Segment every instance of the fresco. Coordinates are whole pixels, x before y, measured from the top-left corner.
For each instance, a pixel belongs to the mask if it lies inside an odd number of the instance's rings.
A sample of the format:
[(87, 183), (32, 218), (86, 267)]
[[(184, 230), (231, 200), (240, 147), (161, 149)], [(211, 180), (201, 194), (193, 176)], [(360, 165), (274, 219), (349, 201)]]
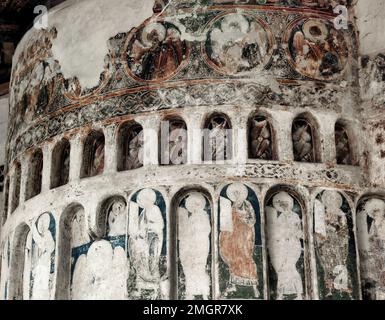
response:
[(265, 24), (255, 17), (256, 16), (237, 13), (229, 13), (215, 20), (208, 33), (205, 45), (205, 50), (210, 64), (223, 73), (235, 75), (254, 70), (261, 70), (266, 65), (270, 58), (272, 51), (272, 37)]
[(288, 39), (288, 52), (290, 60), (294, 65), (295, 69), (301, 74), (314, 79), (323, 80), (333, 80), (339, 77), (343, 72), (346, 66), (349, 56), (349, 52), (347, 43), (343, 33), (334, 28), (333, 24), (319, 19), (306, 19), (298, 22), (290, 31), (290, 35), (287, 35)]
[(222, 190), (219, 202), (219, 275), (220, 299), (263, 299), (263, 280), (262, 245), (259, 203), (255, 194), (252, 189), (241, 183), (234, 183), (227, 186)]
[(2, 246), (1, 265), (0, 294), (0, 298), (3, 300), (7, 300), (9, 295), (9, 288), (10, 266), (10, 262), (11, 254), (10, 241), (8, 237)]
[(131, 74), (138, 79), (148, 81), (158, 81), (167, 79), (174, 75), (178, 69), (182, 66), (185, 59), (188, 54), (188, 48), (186, 42), (181, 39), (181, 33), (176, 26), (168, 22), (157, 21), (159, 22), (152, 22), (140, 28), (133, 36), (128, 45), (127, 54), (127, 63)]
[(292, 131), (293, 150), (294, 156), (294, 160), (300, 162), (308, 162), (312, 163), (316, 161), (315, 147), (314, 134), (314, 129), (312, 125), (308, 121), (304, 119), (297, 119), (293, 122)]
[(212, 256), (211, 247), (211, 208), (208, 200), (201, 192), (190, 192), (181, 200), (177, 210), (178, 228), (178, 275), (178, 298), (190, 300), (199, 299), (211, 299), (211, 260)]
[(126, 205), (123, 201), (116, 199), (111, 203), (107, 209), (106, 233), (102, 239), (91, 239), (86, 232), (84, 220), (84, 213), (80, 211), (76, 216), (73, 225), (73, 235), (78, 234), (73, 238), (72, 261), (72, 300), (123, 300), (127, 298), (127, 279), (129, 272), (129, 262), (127, 258), (126, 247)]
[(355, 242), (352, 212), (347, 200), (342, 194), (336, 191), (324, 191), (317, 196), (314, 206), (314, 236), (318, 278), (319, 299), (340, 300), (354, 300), (359, 299), (356, 246)]
[(365, 200), (360, 203), (357, 210), (357, 221), (358, 233), (359, 249), (361, 265), (361, 272), (363, 292), (364, 299), (375, 300), (385, 300), (385, 200), (378, 197), (372, 197)]
[[(26, 249), (25, 248), (27, 254), (29, 250), (30, 256), (25, 256), (24, 267), (24, 275), (28, 276), (27, 272), (30, 271), (29, 276), (29, 280), (23, 279), (26, 281), (24, 287), (29, 282), (29, 299), (34, 300), (48, 300), (53, 299), (54, 290), (53, 285), (55, 266), (56, 240), (56, 223), (52, 213), (44, 213), (38, 218), (36, 222), (32, 224), (30, 233), (27, 238)], [(24, 290), (24, 297), (27, 293)]]
[(249, 157), (253, 159), (273, 160), (273, 143), (272, 139), (271, 126), (269, 122), (266, 118), (262, 117), (255, 117), (251, 122), (249, 128)]
[(215, 161), (230, 160), (232, 157), (232, 140), (231, 125), (229, 120), (223, 115), (219, 114), (217, 115), (213, 115), (209, 120), (203, 133), (204, 145), (203, 144), (204, 152), (204, 161)]
[(128, 250), (131, 267), (128, 292), (129, 298), (134, 299), (164, 299), (168, 297), (169, 293), (169, 283), (167, 269), (167, 225), (166, 208), (164, 200), (160, 192), (152, 189), (142, 189), (132, 196), (129, 208), (128, 231)]
[(287, 192), (283, 191), (274, 195), (267, 203), (266, 209), (267, 231), (267, 243), (269, 262), (269, 276), (270, 298), (276, 300), (300, 300), (305, 299), (305, 279), (304, 256), (304, 235), (302, 219), (302, 209), (297, 199)]

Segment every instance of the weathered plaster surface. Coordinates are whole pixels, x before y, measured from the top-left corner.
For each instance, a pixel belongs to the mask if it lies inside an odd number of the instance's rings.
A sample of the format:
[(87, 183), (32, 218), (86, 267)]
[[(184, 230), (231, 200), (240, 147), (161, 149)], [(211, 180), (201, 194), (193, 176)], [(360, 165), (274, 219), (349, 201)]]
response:
[[(376, 273), (365, 265), (384, 254), (383, 224), (385, 185), (384, 167), (385, 151), (383, 97), (385, 64), (379, 54), (367, 57), (370, 35), (357, 42), (356, 33), (366, 18), (344, 30), (335, 31), (329, 7), (314, 1), (302, 1), (303, 6), (268, 1), (267, 6), (253, 5), (247, 9), (238, 4), (235, 9), (226, 1), (211, 1), (200, 4), (184, 1), (174, 2), (159, 16), (160, 9), (152, 15), (149, 2), (117, 1), (106, 9), (102, 1), (67, 1), (50, 14), (51, 29), (30, 32), (20, 45), (15, 56), (12, 82), (9, 139), (7, 143), (7, 176), (10, 180), (10, 193), (20, 189), (18, 206), (3, 213), (1, 297), (5, 299), (39, 299), (43, 290), (52, 299), (166, 299), (170, 298), (219, 299), (338, 299), (383, 298), (385, 285), (381, 281), (385, 267)], [(201, 129), (210, 117), (222, 114), (234, 130), (232, 157), (221, 164), (200, 163), (203, 150), (202, 139), (193, 129)], [(188, 131), (187, 154), (180, 166), (160, 165), (159, 138), (163, 119), (177, 119)], [(141, 154), (144, 163), (132, 170), (118, 171), (120, 125), (134, 121), (143, 128), (144, 144), (139, 137), (133, 145), (133, 163)], [(262, 138), (271, 148), (271, 159), (251, 159), (248, 144), (250, 120), (258, 116), (269, 121), (270, 131), (256, 132), (253, 139)], [(59, 155), (52, 150), (64, 137), (70, 144), (68, 183), (51, 190), (52, 163)], [(335, 125), (339, 120), (346, 126), (352, 154), (350, 164), (337, 164)], [(42, 171), (32, 179), (42, 187), (40, 194), (27, 200), (31, 179), (31, 158), (36, 148), (41, 148), (43, 155)], [(104, 15), (99, 24), (92, 20), (71, 17), (70, 12), (78, 16)], [(291, 128), (297, 118), (305, 122), (305, 134), (300, 134), (303, 127)], [(102, 139), (86, 146), (90, 132)], [(331, 36), (321, 41), (308, 28)], [(42, 251), (40, 245), (50, 254), (34, 256), (30, 252)], [(309, 47), (320, 53), (320, 57), (307, 55)], [(136, 19), (127, 19), (127, 11), (132, 9)], [(21, 168), (21, 182), (17, 181), (18, 162)], [(31, 275), (41, 281), (31, 284)], [(337, 237), (332, 228), (343, 230)], [(356, 13), (361, 18), (361, 2)], [(173, 144), (181, 143), (174, 137)]]

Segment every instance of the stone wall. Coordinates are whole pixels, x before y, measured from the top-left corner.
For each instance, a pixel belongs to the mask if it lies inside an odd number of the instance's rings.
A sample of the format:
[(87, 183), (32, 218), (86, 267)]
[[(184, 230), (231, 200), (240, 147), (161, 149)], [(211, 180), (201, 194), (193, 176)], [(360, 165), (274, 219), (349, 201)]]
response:
[[(332, 6), (342, 3), (353, 13), (349, 2), (300, 1), (296, 4), (287, 1), (235, 4), (231, 1), (177, 1), (163, 7), (156, 2), (152, 17), (150, 0), (142, 10), (132, 1), (116, 1), (111, 15), (103, 15), (99, 30), (92, 29), (95, 22), (76, 18), (69, 24), (66, 17), (105, 8), (103, 1), (93, 2), (85, 0), (81, 2), (67, 1), (49, 14), (50, 27), (45, 30), (32, 30), (24, 37), (15, 54), (10, 101), (11, 105), (9, 134), (7, 144), (7, 204), (2, 216), (2, 265), (0, 293), (4, 299), (337, 299), (384, 299), (383, 228), (382, 217), (385, 213), (384, 180), (379, 170), (383, 167), (381, 92), (383, 82), (381, 56), (360, 50), (366, 38), (357, 34), (361, 24), (362, 8), (358, 6), (358, 28), (353, 20), (346, 29), (335, 29)], [(216, 139), (225, 136), (229, 144), (221, 144), (216, 140), (210, 155), (222, 161), (206, 161), (204, 129)], [(93, 36), (72, 40), (68, 37), (78, 30), (91, 30)], [(131, 5), (136, 18), (128, 22), (126, 11)], [(165, 164), (164, 157), (178, 161)]]

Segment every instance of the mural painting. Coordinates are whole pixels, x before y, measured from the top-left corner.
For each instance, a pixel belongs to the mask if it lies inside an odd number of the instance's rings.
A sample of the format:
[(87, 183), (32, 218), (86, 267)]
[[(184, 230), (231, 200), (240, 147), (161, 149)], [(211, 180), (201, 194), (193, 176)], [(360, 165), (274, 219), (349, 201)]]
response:
[(304, 258), (304, 235), (302, 219), (302, 209), (297, 199), (287, 192), (283, 191), (274, 195), (267, 203), (266, 209), (267, 231), (267, 243), (269, 262), (269, 274), (270, 298), (276, 300), (301, 300), (305, 298), (305, 281)]
[(167, 227), (166, 208), (164, 200), (160, 192), (152, 189), (143, 189), (133, 195), (129, 207), (128, 232), (128, 249), (131, 268), (129, 280), (128, 296), (132, 299), (166, 299), (169, 295), (169, 282), (167, 270)]
[(333, 24), (319, 19), (308, 19), (299, 21), (293, 28), (287, 36), (288, 44), (288, 52), (290, 60), (294, 65), (295, 69), (301, 74), (314, 79), (323, 80), (333, 80), (340, 77), (346, 67), (349, 55), (348, 45), (343, 33), (336, 29)]
[(38, 218), (36, 222), (31, 225), (31, 230), (28, 234), (25, 249), (26, 255), (24, 261), (24, 272), (23, 297), (32, 300), (49, 300), (53, 299), (54, 291), (53, 282), (54, 278), (55, 266), (56, 242), (56, 223), (52, 213), (44, 213)]
[(253, 70), (262, 70), (269, 61), (272, 53), (272, 37), (265, 24), (254, 16), (237, 13), (231, 13), (222, 16), (213, 23), (208, 33), (205, 48), (209, 64), (218, 70), (224, 73), (234, 75), (252, 71)]
[(263, 279), (262, 246), (260, 215), (258, 199), (252, 189), (241, 183), (235, 183), (227, 186), (222, 190), (219, 203), (219, 252), (220, 256), (219, 263), (220, 299), (263, 299), (264, 291)]
[(9, 292), (9, 288), (10, 266), (10, 256), (11, 254), (10, 241), (8, 237), (3, 245), (2, 249), (1, 262), (1, 271), (0, 292), (0, 297), (3, 301), (8, 299)]
[(127, 54), (127, 62), (129, 71), (136, 79), (148, 81), (158, 81), (167, 79), (174, 75), (182, 65), (188, 54), (188, 48), (186, 42), (181, 39), (181, 33), (177, 27), (171, 23), (158, 21), (150, 23), (138, 30), (133, 36), (128, 45)]
[(211, 260), (212, 256), (211, 247), (211, 208), (210, 203), (206, 197), (200, 192), (189, 192), (180, 202), (177, 210), (178, 228), (178, 255), (179, 259), (178, 268), (178, 298), (187, 300), (202, 299), (206, 300), (211, 299)]
[(89, 299), (94, 300), (122, 300), (127, 298), (127, 286), (126, 282), (129, 271), (129, 263), (126, 252), (126, 205), (121, 199), (116, 199), (111, 202), (107, 209), (107, 217), (105, 234), (102, 239), (92, 239), (87, 233), (85, 228), (84, 213), (80, 210), (75, 218), (73, 225), (73, 233), (78, 235), (73, 238), (72, 261), (73, 259), (72, 268), (73, 272), (72, 283), (72, 299), (77, 300)]
[(364, 299), (375, 300), (385, 300), (385, 200), (380, 198), (372, 197), (361, 202), (358, 207), (357, 212), (357, 220), (358, 234), (359, 250), (361, 262), (361, 270), (363, 293)]
[(314, 208), (314, 236), (318, 278), (318, 286), (320, 299), (341, 300), (354, 300), (359, 299), (357, 266), (356, 261), (357, 260), (353, 221), (351, 209), (346, 198), (340, 193), (336, 191), (324, 191), (316, 197)]

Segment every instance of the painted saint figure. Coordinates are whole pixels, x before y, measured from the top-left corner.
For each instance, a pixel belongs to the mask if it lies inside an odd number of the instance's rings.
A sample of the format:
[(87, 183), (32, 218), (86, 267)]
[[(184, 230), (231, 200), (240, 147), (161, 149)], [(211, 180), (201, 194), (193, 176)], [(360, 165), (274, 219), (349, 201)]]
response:
[(231, 13), (221, 18), (213, 27), (209, 34), (206, 45), (206, 51), (210, 59), (215, 65), (219, 69), (229, 74), (238, 74), (242, 72), (248, 72), (256, 68), (260, 68), (264, 66), (270, 50), (270, 44), (266, 30), (261, 26), (259, 22), (248, 16), (237, 13)]
[(359, 235), (359, 248), (361, 259), (361, 264), (363, 280), (365, 289), (364, 294), (365, 298), (373, 300), (385, 300), (385, 200), (378, 198), (371, 198), (364, 203), (358, 213), (357, 220)]
[(1, 256), (1, 272), (0, 293), (0, 297), (3, 301), (8, 299), (9, 289), (9, 282), (8, 282), (10, 274), (9, 275), (10, 269), (10, 242), (8, 237), (2, 247)]
[(210, 293), (210, 277), (207, 271), (207, 267), (210, 250), (210, 242), (211, 226), (209, 214), (206, 210), (206, 198), (201, 194), (197, 192), (192, 192), (185, 198), (184, 207), (178, 207), (178, 229), (179, 251), (179, 256), (185, 279), (185, 299), (190, 300), (201, 296), (205, 300), (209, 299)]
[(258, 118), (253, 119), (250, 126), (249, 137), (250, 144), (249, 147), (249, 156), (253, 159), (272, 160), (273, 156), (272, 151), (272, 139), (269, 121), (260, 117), (256, 117)]
[[(123, 300), (127, 298), (127, 281), (129, 274), (129, 263), (125, 249), (125, 240), (126, 218), (125, 211), (126, 205), (124, 201), (119, 199), (114, 199), (107, 209), (107, 217), (105, 233), (102, 239), (94, 241), (90, 239), (88, 243), (80, 245), (76, 250), (80, 256), (78, 256), (74, 267), (73, 282), (73, 299), (76, 300)], [(83, 240), (79, 239), (79, 244), (87, 240)], [(80, 218), (80, 223), (84, 226)]]
[(156, 194), (154, 190), (150, 189), (142, 189), (137, 196), (137, 202), (130, 202), (129, 229), (129, 247), (131, 262), (136, 274), (136, 287), (140, 296), (143, 290), (152, 290), (154, 297), (159, 296), (161, 280), (160, 273), (160, 260), (163, 244), (163, 231), (165, 227), (165, 223), (160, 209), (156, 204)]
[(248, 196), (248, 190), (245, 185), (238, 183), (234, 183), (228, 187), (227, 192), (228, 199), (221, 197), (220, 224), (219, 248), (221, 257), (229, 268), (230, 275), (229, 286), (227, 290), (228, 293), (236, 290), (235, 286), (252, 286), (254, 291), (255, 297), (259, 298), (257, 267), (253, 257), (255, 244), (255, 239), (256, 235), (254, 226), (256, 222), (256, 216), (251, 203), (247, 200)]
[(126, 298), (127, 291), (126, 286), (126, 282), (128, 274), (128, 268), (126, 253), (122, 247), (112, 248), (111, 243), (105, 240), (100, 240), (92, 243), (88, 250), (86, 255), (81, 256), (76, 264), (74, 272), (74, 281), (79, 285), (73, 297), (74, 300), (122, 300)]
[(334, 78), (339, 75), (344, 68), (346, 64), (348, 56), (348, 51), (346, 42), (342, 33), (340, 33), (334, 28), (317, 19), (309, 19), (294, 29), (289, 45), (290, 53), (296, 65), (296, 68), (304, 75), (317, 79), (327, 79)]
[(292, 299), (303, 300), (303, 285), (301, 273), (297, 270), (297, 264), (301, 257), (303, 252), (302, 243), (303, 235), (302, 222), (300, 217), (297, 213), (293, 211), (294, 205), (294, 199), (286, 192), (280, 192), (273, 197), (272, 206), (266, 207), (266, 213), (268, 228), (268, 250), (271, 263), (277, 275), (277, 299), (280, 300)]
[(320, 199), (316, 199), (315, 203), (314, 214), (316, 252), (321, 262), (324, 273), (325, 285), (326, 289), (325, 298), (333, 297), (335, 291), (345, 293), (351, 297), (352, 292), (349, 278), (349, 274), (347, 266), (349, 253), (349, 228), (346, 213), (341, 210), (343, 204), (343, 200), (340, 193), (333, 191), (324, 191)]
[(175, 26), (168, 23), (159, 22), (155, 22), (147, 25), (133, 37), (134, 40), (129, 49), (128, 56), (128, 61), (131, 71), (138, 77), (144, 80), (161, 80), (170, 77), (176, 71), (183, 61), (186, 53), (186, 45), (181, 39), (180, 33)]
[(51, 296), (51, 268), (53, 256), (55, 249), (55, 241), (50, 229), (51, 219), (50, 214), (46, 213), (39, 217), (36, 223), (32, 225), (32, 272), (33, 282), (31, 300), (49, 300)]
[(313, 139), (312, 128), (310, 124), (305, 120), (301, 119), (297, 119), (293, 122), (292, 135), (294, 156), (294, 160), (300, 162), (315, 162), (314, 143)]

